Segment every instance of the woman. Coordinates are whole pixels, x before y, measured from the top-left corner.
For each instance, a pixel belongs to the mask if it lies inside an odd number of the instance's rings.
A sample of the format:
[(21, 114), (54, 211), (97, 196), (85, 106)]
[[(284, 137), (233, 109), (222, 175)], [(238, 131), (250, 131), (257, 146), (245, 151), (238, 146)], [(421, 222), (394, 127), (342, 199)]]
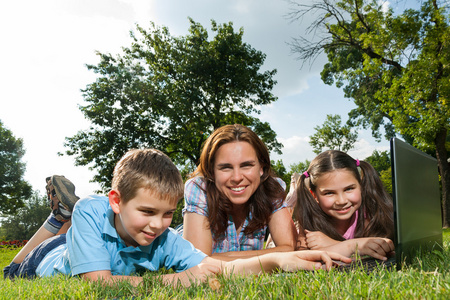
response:
[[(245, 126), (236, 124), (224, 126), (215, 130), (209, 138), (205, 141), (200, 158), (200, 164), (185, 185), (185, 207), (183, 211), (184, 220), (183, 236), (199, 249), (208, 255), (224, 260), (231, 260), (271, 252), (290, 251), (294, 250), (296, 238), (296, 231), (290, 214), (283, 201), (286, 195), (284, 189), (285, 185), (282, 180), (274, 178), (270, 165), (269, 153), (265, 145), (255, 133)], [(264, 249), (264, 240), (267, 226), (276, 246), (270, 249)]]

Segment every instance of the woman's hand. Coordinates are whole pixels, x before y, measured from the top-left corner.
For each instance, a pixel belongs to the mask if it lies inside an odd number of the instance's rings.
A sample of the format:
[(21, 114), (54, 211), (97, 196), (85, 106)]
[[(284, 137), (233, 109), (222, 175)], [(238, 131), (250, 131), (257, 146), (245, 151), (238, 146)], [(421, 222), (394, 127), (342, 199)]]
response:
[(315, 250), (322, 249), (338, 244), (340, 241), (335, 240), (329, 237), (323, 233), (319, 231), (309, 231), (305, 229), (304, 231), (305, 233), (305, 239), (307, 248), (310, 249)]

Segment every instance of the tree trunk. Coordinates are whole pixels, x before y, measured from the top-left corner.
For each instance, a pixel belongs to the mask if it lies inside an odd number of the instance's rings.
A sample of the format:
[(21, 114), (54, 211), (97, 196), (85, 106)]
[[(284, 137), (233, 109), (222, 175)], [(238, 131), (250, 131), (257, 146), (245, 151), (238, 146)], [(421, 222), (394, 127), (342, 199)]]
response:
[(447, 153), (445, 145), (447, 134), (447, 130), (443, 127), (437, 134), (435, 140), (436, 150), (436, 154), (442, 186), (442, 207), (443, 227), (448, 228), (450, 224), (450, 170), (449, 163), (447, 160)]

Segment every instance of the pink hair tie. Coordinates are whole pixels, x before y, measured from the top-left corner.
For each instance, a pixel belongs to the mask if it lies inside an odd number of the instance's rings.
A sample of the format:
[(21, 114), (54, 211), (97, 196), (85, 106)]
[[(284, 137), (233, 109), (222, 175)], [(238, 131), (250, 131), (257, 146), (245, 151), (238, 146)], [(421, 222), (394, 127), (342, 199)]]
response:
[(309, 173), (307, 171), (303, 172), (303, 173), (307, 179), (309, 177)]
[(358, 158), (356, 161), (357, 170), (360, 176), (362, 177), (362, 171), (360, 166), (360, 162)]

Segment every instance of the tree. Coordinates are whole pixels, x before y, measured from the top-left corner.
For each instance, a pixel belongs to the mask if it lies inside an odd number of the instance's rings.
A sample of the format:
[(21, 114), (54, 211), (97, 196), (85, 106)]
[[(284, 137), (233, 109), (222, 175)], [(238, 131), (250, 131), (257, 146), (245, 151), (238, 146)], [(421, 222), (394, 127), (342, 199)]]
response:
[(31, 185), (26, 181), (23, 178), (26, 166), (22, 159), (25, 153), (22, 139), (14, 137), (13, 133), (3, 125), (3, 124), (0, 120), (0, 211), (4, 214), (10, 214), (15, 213), (18, 208), (23, 207), (25, 201), (31, 194)]
[(290, 171), (287, 171), (281, 159), (277, 161), (271, 161), (271, 165), (277, 177), (281, 178), (286, 184), (286, 191), (290, 191), (291, 177), (294, 172), (296, 172), (300, 174), (304, 172), (309, 166), (310, 162), (309, 160), (305, 160), (305, 162), (298, 162), (300, 163), (290, 165)]
[(277, 160), (276, 162), (272, 160), (271, 163), (272, 170), (274, 171), (276, 176), (282, 179), (286, 184), (286, 191), (288, 191), (290, 186), (291, 176), (292, 172), (288, 172), (285, 167), (282, 161), (283, 160)]
[(338, 115), (327, 115), (327, 118), (322, 127), (318, 126), (314, 127), (316, 133), (310, 137), (309, 143), (314, 148), (313, 153), (319, 154), (323, 151), (328, 149), (335, 150), (339, 150), (345, 152), (353, 148), (358, 136), (356, 132), (352, 132), (351, 127), (348, 125), (341, 126), (341, 117)]
[(29, 240), (42, 225), (47, 218), (51, 211), (46, 197), (40, 195), (36, 192), (34, 192), (29, 200), (25, 200), (24, 207), (19, 208), (16, 214), (8, 215), (5, 220), (2, 221), (1, 231), (0, 236), (2, 236), (8, 240)]
[(318, 13), (318, 17), (307, 30), (316, 33), (316, 39), (310, 41), (304, 38), (298, 38), (291, 44), (301, 59), (313, 59), (324, 51), (328, 58), (321, 75), (324, 82), (330, 85), (334, 83), (339, 87), (343, 86), (346, 97), (352, 98), (357, 106), (349, 115), (356, 124), (364, 127), (371, 126), (375, 137), (380, 138), (379, 129), (384, 126), (387, 139), (398, 133), (418, 148), (425, 151), (434, 151), (442, 180), (442, 193), (444, 228), (450, 224), (450, 169), (447, 161), (449, 146), (446, 141), (449, 134), (450, 120), (450, 35), (448, 7), (440, 6), (437, 0), (422, 1), (419, 9), (408, 8), (396, 15), (391, 8), (386, 10), (385, 3), (374, 0), (345, 0), (339, 1), (323, 0), (308, 4), (297, 4), (293, 2), (294, 10), (290, 16), (295, 19), (311, 13)]
[(137, 25), (137, 32), (131, 32), (132, 46), (123, 49), (123, 54), (114, 57), (110, 54), (97, 53), (101, 59), (98, 65), (87, 65), (88, 69), (99, 75), (96, 81), (88, 85), (83, 91), (84, 100), (89, 104), (79, 107), (83, 113), (93, 124), (88, 131), (80, 131), (74, 136), (66, 139), (67, 154), (76, 156), (75, 161), (76, 165), (90, 165), (91, 169), (96, 169), (98, 173), (93, 180), (105, 187), (109, 186), (114, 164), (130, 148), (150, 147), (159, 149), (164, 152), (182, 169), (192, 170), (198, 162), (202, 144), (213, 130), (225, 124), (240, 123), (253, 129), (262, 139), (271, 151), (279, 153), (282, 145), (276, 141), (276, 135), (269, 125), (250, 115), (260, 113), (259, 106), (274, 102), (277, 98), (270, 92), (276, 82), (272, 78), (277, 70), (260, 71), (266, 56), (242, 41), (244, 29), (235, 32), (231, 23), (218, 25), (213, 20), (211, 29), (216, 35), (209, 42), (207, 30), (199, 24), (190, 19), (189, 33), (185, 36), (175, 37), (170, 35), (167, 27), (158, 28), (151, 22), (149, 31)]
[(371, 156), (364, 159), (367, 162), (371, 164), (378, 173), (383, 184), (388, 192), (392, 194), (392, 183), (391, 164), (390, 155), (388, 151), (380, 151), (374, 150)]
[(368, 157), (364, 159), (366, 162), (370, 163), (380, 175), (382, 171), (387, 170), (391, 167), (391, 164), (390, 155), (389, 151), (382, 151), (374, 150), (371, 156)]
[(291, 172), (298, 172), (296, 173), (301, 174), (308, 169), (311, 162), (311, 161), (307, 159), (303, 162), (298, 162), (300, 163), (290, 165)]

